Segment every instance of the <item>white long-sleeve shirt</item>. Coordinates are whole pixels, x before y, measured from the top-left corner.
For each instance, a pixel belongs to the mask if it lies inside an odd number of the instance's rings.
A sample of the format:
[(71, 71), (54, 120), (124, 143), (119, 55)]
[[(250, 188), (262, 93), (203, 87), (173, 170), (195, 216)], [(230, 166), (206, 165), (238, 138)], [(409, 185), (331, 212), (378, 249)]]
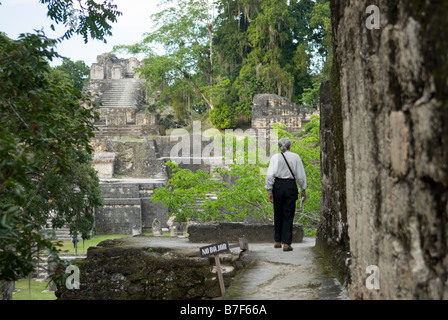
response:
[[(265, 188), (268, 193), (272, 193), (273, 183), (274, 185), (275, 178), (288, 179), (294, 179), (281, 153), (277, 153), (272, 156), (267, 171), (265, 181)], [(299, 155), (290, 151), (286, 151), (284, 154), (295, 176), (297, 182), (300, 186), (302, 192), (306, 190), (307, 186), (306, 174), (303, 165), (302, 161)]]

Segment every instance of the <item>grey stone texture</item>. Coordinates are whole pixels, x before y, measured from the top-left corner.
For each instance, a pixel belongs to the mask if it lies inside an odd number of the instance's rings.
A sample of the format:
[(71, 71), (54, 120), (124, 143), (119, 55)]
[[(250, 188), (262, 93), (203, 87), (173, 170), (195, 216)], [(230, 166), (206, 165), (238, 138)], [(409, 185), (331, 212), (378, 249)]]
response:
[[(259, 224), (237, 223), (220, 223), (218, 224), (193, 224), (188, 226), (188, 233), (190, 241), (195, 242), (211, 242), (209, 243), (224, 241), (234, 242), (238, 243), (239, 238), (245, 237), (249, 243), (249, 249), (251, 242), (264, 243), (274, 243), (274, 224)], [(293, 243), (299, 243), (303, 241), (304, 231), (301, 224), (293, 224)]]
[(162, 204), (156, 204), (151, 200), (151, 196), (154, 189), (165, 185), (165, 181), (152, 182), (141, 180), (132, 180), (125, 179), (119, 180), (102, 181), (100, 185), (102, 192), (102, 196), (104, 205), (96, 209), (95, 216), (95, 232), (98, 234), (141, 234), (146, 230), (151, 228), (153, 220), (157, 218), (161, 221), (167, 222), (166, 211)]
[(15, 282), (13, 281), (7, 281), (1, 280), (0, 283), (0, 300), (12, 300), (12, 296), (15, 289)]
[[(98, 246), (89, 248), (85, 259), (74, 262), (79, 265), (81, 277), (79, 290), (67, 290), (60, 286), (55, 295), (62, 300), (184, 300), (213, 299), (221, 296), (214, 258), (200, 258), (198, 244), (191, 244), (178, 238), (158, 237), (140, 237), (102, 241)], [(225, 287), (229, 286), (230, 282), (237, 271), (243, 267), (238, 252), (231, 252), (220, 255), (221, 265)]]
[[(448, 40), (444, 35), (448, 29), (448, 6), (446, 2), (418, 0), (394, 2), (383, 0), (377, 2), (381, 17), (380, 29), (369, 30), (364, 23), (369, 16), (365, 11), (370, 1), (347, 1), (331, 0), (334, 48), (334, 74), (340, 89), (332, 98), (335, 103), (341, 104), (343, 142), (345, 165), (347, 219), (351, 258), (350, 272), (351, 280), (349, 288), (351, 299), (448, 299), (448, 81)], [(366, 268), (371, 265), (377, 266), (380, 272), (379, 279), (380, 289), (369, 289), (366, 283), (367, 273)]]
[(97, 139), (96, 144), (101, 145), (100, 141), (112, 137), (135, 137), (137, 138), (149, 135), (158, 135), (163, 131), (158, 124), (158, 116), (144, 111), (147, 106), (147, 96), (144, 88), (145, 84), (145, 80), (139, 78), (136, 68), (141, 67), (141, 62), (134, 58), (126, 59), (121, 59), (109, 54), (102, 54), (97, 57), (97, 63), (93, 64), (91, 68), (91, 76), (89, 81), (85, 86), (83, 90), (92, 94), (95, 105), (100, 106), (97, 110), (100, 116), (100, 120), (95, 124), (98, 130), (96, 134)]
[(114, 163), (114, 171), (116, 175), (138, 178), (163, 179), (167, 178), (165, 163), (159, 156), (156, 144), (154, 140), (147, 139), (140, 141), (123, 141), (115, 139), (110, 139), (106, 141), (106, 151), (113, 152), (116, 154), (116, 159)]
[(112, 152), (98, 152), (94, 154), (93, 163), (94, 169), (98, 172), (98, 176), (101, 178), (112, 178), (114, 174), (114, 166), (116, 154)]
[(320, 101), (320, 117), (321, 169), (321, 180), (322, 186), (321, 190), (320, 219), (318, 226), (316, 238), (316, 245), (330, 261), (339, 278), (347, 284), (349, 281), (349, 274), (346, 269), (346, 262), (348, 261), (350, 248), (349, 242), (347, 216), (345, 174), (346, 170), (344, 156), (342, 129), (341, 105), (331, 101), (330, 81), (325, 81), (321, 84)]
[(279, 96), (275, 94), (260, 94), (253, 97), (252, 110), (252, 128), (257, 129), (272, 129), (272, 124), (283, 124), (287, 127), (285, 129), (292, 132), (299, 131), (302, 126), (302, 122), (305, 117), (305, 110), (301, 107), (284, 97)]

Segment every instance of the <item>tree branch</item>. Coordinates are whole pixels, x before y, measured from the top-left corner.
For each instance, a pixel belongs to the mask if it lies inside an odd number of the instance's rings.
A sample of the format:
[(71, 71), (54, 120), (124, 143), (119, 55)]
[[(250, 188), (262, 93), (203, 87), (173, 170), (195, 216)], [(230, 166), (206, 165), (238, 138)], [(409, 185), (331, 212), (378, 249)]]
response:
[(20, 121), (29, 129), (29, 126), (21, 117), (12, 104), (9, 102), (8, 104), (11, 108), (16, 116), (19, 120)]

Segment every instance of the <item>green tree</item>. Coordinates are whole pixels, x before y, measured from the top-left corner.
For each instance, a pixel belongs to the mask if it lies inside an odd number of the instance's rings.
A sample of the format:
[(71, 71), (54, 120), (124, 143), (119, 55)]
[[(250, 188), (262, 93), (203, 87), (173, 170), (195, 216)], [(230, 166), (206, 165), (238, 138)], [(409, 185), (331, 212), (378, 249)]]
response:
[[(39, 0), (40, 3), (47, 5), (48, 9), (48, 16), (57, 24), (62, 23), (66, 29), (65, 34), (60, 38), (62, 40), (71, 38), (75, 34), (81, 35), (87, 44), (89, 38), (101, 40), (106, 43), (106, 37), (112, 35), (112, 23), (116, 22), (118, 17), (123, 14), (117, 10), (117, 6), (113, 4), (113, 0), (104, 0), (101, 4), (94, 0)], [(51, 29), (55, 29), (54, 25), (51, 25)]]
[(314, 47), (317, 51), (315, 58), (322, 67), (320, 71), (324, 79), (329, 79), (333, 55), (332, 50), (331, 17), (330, 4), (329, 0), (318, 0), (316, 3), (310, 16), (310, 25), (313, 30)]
[(313, 83), (313, 88), (305, 88), (300, 101), (304, 107), (310, 110), (311, 109), (316, 109), (319, 102), (320, 96), (320, 88), (321, 84), (320, 80), (318, 83), (317, 81)]
[[(98, 118), (90, 104), (91, 98), (82, 94), (70, 81), (54, 72), (48, 63), (56, 58), (60, 58), (54, 49), (57, 41), (49, 39), (39, 32), (35, 34), (21, 34), (18, 40), (12, 40), (0, 32), (0, 218), (0, 280), (15, 280), (28, 275), (36, 266), (36, 252), (47, 250), (57, 258), (57, 250), (41, 231), (52, 211), (54, 227), (68, 222), (72, 232), (88, 237), (92, 224), (93, 208), (100, 204), (98, 179), (90, 164), (92, 151), (88, 141), (93, 135), (93, 121)], [(100, 5), (91, 0), (83, 1), (65, 0), (61, 1), (41, 0), (48, 8), (48, 16), (57, 23), (62, 23), (68, 28), (62, 39), (70, 38), (75, 33), (83, 36), (86, 42), (89, 37), (102, 40), (110, 33), (110, 23), (120, 14), (110, 0)], [(75, 5), (81, 6), (76, 10)]]
[(90, 68), (86, 65), (84, 61), (78, 61), (74, 62), (68, 58), (63, 58), (63, 62), (61, 65), (54, 68), (57, 72), (60, 72), (62, 76), (68, 78), (73, 84), (76, 89), (82, 90), (85, 84), (89, 77), (90, 73)]
[[(208, 111), (214, 108), (214, 99), (207, 94), (207, 88), (213, 84), (213, 20), (211, 16), (211, 2), (204, 0), (169, 0), (161, 2), (166, 8), (151, 16), (157, 27), (155, 31), (146, 34), (144, 40), (136, 45), (127, 46), (123, 45), (115, 47), (115, 50), (124, 50), (131, 53), (145, 53), (144, 65), (140, 70), (141, 74), (147, 79), (150, 93), (160, 92), (161, 101), (167, 104), (174, 102), (180, 108), (180, 101), (184, 102), (184, 108), (192, 106), (200, 101), (207, 106)], [(163, 46), (164, 54), (155, 53), (157, 46)], [(177, 113), (187, 115), (190, 111), (185, 110)]]
[[(314, 67), (315, 62), (320, 63), (325, 60), (331, 41), (328, 25), (329, 19), (329, 9), (328, 0), (302, 0), (298, 1), (276, 0), (255, 1), (241, 0), (170, 0), (161, 2), (166, 8), (151, 17), (157, 24), (157, 29), (147, 34), (141, 43), (130, 46), (117, 46), (115, 50), (126, 50), (131, 53), (143, 53), (147, 55), (140, 73), (148, 80), (150, 93), (162, 92), (158, 103), (176, 105), (176, 113), (180, 116), (192, 116), (191, 107), (202, 103), (210, 113), (210, 121), (218, 128), (235, 127), (235, 117), (251, 117), (251, 105), (254, 95), (261, 93), (276, 93), (297, 102), (301, 100), (305, 90), (313, 87), (314, 78), (312, 74), (320, 71)], [(157, 46), (163, 46), (164, 54), (157, 53)], [(212, 8), (217, 10), (216, 18), (211, 14)], [(222, 85), (225, 81), (230, 81), (227, 86)], [(225, 121), (229, 117), (234, 117)]]
[[(173, 170), (173, 174), (166, 187), (156, 189), (152, 198), (156, 202), (162, 202), (179, 221), (185, 221), (189, 219), (197, 221), (209, 221), (220, 222), (225, 220), (230, 221), (241, 221), (250, 216), (256, 220), (266, 222), (272, 220), (273, 208), (268, 199), (265, 188), (265, 170), (268, 166), (259, 159), (256, 164), (248, 164), (248, 150), (245, 150), (244, 163), (240, 164), (237, 160), (226, 169), (217, 168), (210, 174), (198, 169), (195, 173), (188, 169), (182, 169), (177, 164), (170, 162), (166, 164)], [(297, 220), (305, 225), (309, 229), (316, 229), (319, 217), (321, 188), (320, 179), (320, 168), (319, 117), (313, 116), (304, 133), (300, 139), (296, 139), (290, 134), (278, 126), (273, 126), (278, 130), (279, 138), (290, 137), (293, 143), (291, 150), (301, 156), (307, 176), (308, 187), (307, 192), (307, 199), (302, 208), (297, 207), (300, 212), (297, 216)], [(247, 145), (253, 146), (258, 145), (256, 141), (248, 139)], [(221, 141), (227, 141), (226, 137), (221, 137)], [(241, 155), (235, 155), (236, 159)], [(257, 149), (255, 154), (259, 154)]]
[(0, 33), (0, 114), (2, 124), (0, 130), (0, 210), (0, 279), (15, 280), (26, 275), (33, 270), (35, 262), (32, 258), (36, 250), (48, 249), (54, 252), (54, 246), (44, 238), (40, 231), (45, 225), (48, 219), (53, 218), (53, 226), (57, 227), (68, 222), (73, 233), (78, 233), (88, 238), (92, 225), (93, 209), (101, 203), (99, 192), (99, 181), (91, 165), (92, 148), (88, 145), (94, 129), (91, 121), (98, 118), (92, 108), (83, 107), (91, 101), (68, 81), (54, 76), (48, 61), (57, 56), (52, 48), (56, 42), (38, 34), (22, 35), (19, 40), (13, 41)]
[[(176, 164), (172, 162), (166, 163), (173, 170), (173, 174), (166, 187), (156, 189), (152, 198), (154, 202), (161, 202), (170, 210), (170, 214), (176, 216), (177, 221), (183, 222), (188, 220), (213, 222), (232, 221), (242, 221), (249, 215), (260, 221), (266, 221), (270, 219), (273, 211), (264, 189), (264, 176), (260, 175), (258, 165), (244, 165), (232, 164), (229, 169), (216, 169), (210, 174), (198, 169), (195, 173), (188, 169), (182, 169)], [(226, 181), (230, 177), (236, 180), (234, 184)], [(216, 197), (209, 197), (210, 193)]]
[(291, 1), (281, 0), (273, 0), (257, 2), (241, 0), (234, 1), (222, 0), (217, 21), (215, 41), (217, 47), (215, 51), (220, 67), (216, 73), (231, 80), (232, 85), (228, 93), (232, 100), (231, 106), (236, 115), (251, 116), (251, 105), (254, 95), (261, 93), (277, 93), (299, 103), (305, 88), (311, 88), (313, 83), (312, 72), (313, 61), (318, 54), (325, 54), (324, 50), (317, 50), (322, 47), (321, 24), (325, 11), (316, 9), (317, 3), (312, 0)]

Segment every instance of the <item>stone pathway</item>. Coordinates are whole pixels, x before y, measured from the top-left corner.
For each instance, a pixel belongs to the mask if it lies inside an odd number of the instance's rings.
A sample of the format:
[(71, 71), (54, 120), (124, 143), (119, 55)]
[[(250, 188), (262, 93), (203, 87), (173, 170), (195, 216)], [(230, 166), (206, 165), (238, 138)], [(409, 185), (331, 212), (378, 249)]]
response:
[(312, 249), (315, 244), (315, 238), (305, 237), (302, 243), (293, 244), (294, 251), (285, 253), (282, 249), (274, 249), (272, 244), (259, 244), (249, 243), (249, 252), (245, 253), (243, 257), (251, 265), (238, 273), (227, 290), (224, 299), (229, 300), (343, 300), (348, 298), (346, 290), (336, 279), (324, 274), (322, 267), (316, 260), (316, 256)]
[[(249, 251), (243, 253), (241, 258), (246, 266), (238, 272), (227, 289), (223, 300), (344, 300), (349, 298), (345, 289), (338, 280), (325, 273), (313, 249), (315, 245), (315, 237), (305, 237), (301, 243), (293, 243), (294, 251), (284, 253), (282, 249), (274, 249), (273, 243), (249, 243)], [(198, 254), (198, 249), (207, 244), (190, 242), (188, 238), (166, 237), (134, 237), (129, 239), (122, 245), (143, 246), (148, 246), (148, 240), (153, 247), (168, 247), (172, 250), (184, 253), (190, 252), (194, 254)], [(239, 253), (241, 249), (237, 247), (230, 250), (235, 253)]]
[[(305, 237), (301, 243), (293, 243), (294, 251), (284, 253), (282, 249), (275, 249), (271, 243), (249, 243), (249, 251), (241, 253), (241, 258), (246, 267), (236, 273), (222, 300), (344, 300), (349, 298), (345, 289), (338, 280), (325, 273), (317, 255), (314, 253), (315, 237)], [(148, 241), (152, 247), (168, 247), (172, 250), (187, 253), (197, 254), (198, 248), (205, 245), (204, 243), (191, 243), (188, 238), (166, 237), (134, 237), (124, 239), (123, 246), (130, 245), (134, 247), (148, 246)], [(236, 247), (231, 249), (236, 254), (240, 253), (240, 249)]]

